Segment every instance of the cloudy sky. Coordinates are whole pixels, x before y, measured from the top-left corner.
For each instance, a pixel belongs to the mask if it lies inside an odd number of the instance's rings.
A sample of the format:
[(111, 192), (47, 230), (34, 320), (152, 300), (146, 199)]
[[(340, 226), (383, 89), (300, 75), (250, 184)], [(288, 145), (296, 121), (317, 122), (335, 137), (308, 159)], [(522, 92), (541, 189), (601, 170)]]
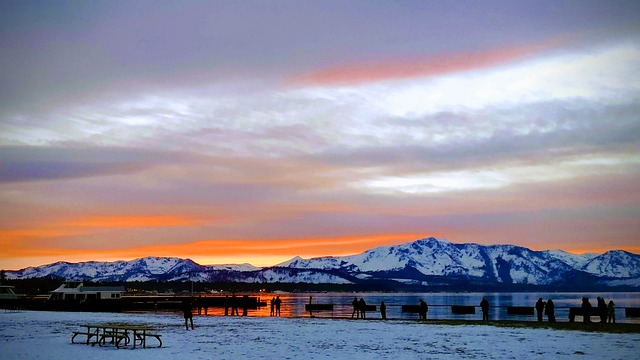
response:
[(353, 254), (369, 248), (434, 236), (456, 243), (514, 244), (536, 249), (561, 249), (577, 253), (620, 248), (640, 253), (640, 3), (634, 1), (16, 1), (0, 1), (0, 247), (0, 268), (14, 269), (54, 262), (129, 259), (150, 255), (187, 257), (204, 264), (249, 262), (255, 265), (272, 265), (298, 255), (304, 257)]

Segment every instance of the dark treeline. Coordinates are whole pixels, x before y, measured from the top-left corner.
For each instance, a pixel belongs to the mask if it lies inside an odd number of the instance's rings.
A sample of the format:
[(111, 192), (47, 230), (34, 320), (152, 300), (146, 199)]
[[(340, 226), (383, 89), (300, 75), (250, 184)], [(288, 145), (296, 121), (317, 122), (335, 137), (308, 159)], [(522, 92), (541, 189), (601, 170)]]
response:
[[(124, 286), (127, 291), (156, 291), (160, 293), (174, 293), (194, 291), (198, 293), (211, 291), (244, 292), (256, 293), (261, 291), (270, 292), (278, 291), (291, 292), (337, 292), (390, 291), (394, 290), (374, 284), (322, 284), (300, 283), (251, 283), (229, 282), (199, 282), (177, 281), (141, 281), (125, 282), (119, 281), (95, 282), (83, 280), (84, 286)], [(66, 280), (59, 278), (49, 277), (44, 278), (13, 280), (6, 280), (2, 284), (14, 286), (17, 293), (29, 295), (44, 295), (59, 287)]]
[[(445, 283), (440, 280), (433, 285), (409, 285), (390, 280), (365, 281), (353, 284), (274, 283), (212, 282), (164, 281), (159, 280), (126, 282), (122, 281), (96, 282), (84, 280), (85, 286), (123, 286), (129, 291), (156, 291), (162, 293), (194, 292), (198, 293), (211, 291), (216, 292), (220, 291), (254, 293), (262, 291), (267, 292), (281, 291), (288, 292), (430, 292), (554, 292), (558, 291), (571, 292), (600, 292), (639, 291), (635, 287), (611, 287), (600, 285), (591, 281), (580, 281), (581, 279), (573, 279), (574, 281), (562, 284), (550, 285), (511, 284), (479, 281), (472, 281), (461, 279), (450, 279)], [(64, 279), (53, 277), (16, 280), (5, 280), (2, 284), (15, 286), (16, 292), (30, 295), (40, 295), (47, 294), (61, 285)]]

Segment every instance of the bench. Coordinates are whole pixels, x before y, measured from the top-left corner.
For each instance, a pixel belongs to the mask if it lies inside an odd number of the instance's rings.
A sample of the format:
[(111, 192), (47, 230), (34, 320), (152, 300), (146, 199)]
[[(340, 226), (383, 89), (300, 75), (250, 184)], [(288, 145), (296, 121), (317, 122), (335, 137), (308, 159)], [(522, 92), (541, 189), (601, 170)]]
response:
[(640, 317), (640, 308), (638, 307), (626, 307), (625, 310), (625, 316), (628, 317)]
[(139, 344), (143, 345), (143, 348), (146, 348), (146, 339), (147, 337), (151, 337), (156, 338), (159, 344), (158, 347), (162, 347), (162, 343), (161, 336), (163, 335), (151, 333), (144, 332), (142, 333), (135, 332), (134, 342), (138, 340)]
[[(105, 329), (97, 342), (92, 344), (93, 345), (97, 344), (100, 346), (105, 346), (108, 339), (110, 339), (109, 343), (115, 344), (117, 348), (128, 345), (130, 339), (126, 331), (121, 329), (117, 329), (107, 330)], [(123, 340), (125, 344), (121, 345), (121, 343)]]
[(308, 312), (315, 311), (333, 311), (334, 309), (334, 305), (332, 304), (305, 304), (305, 311), (310, 311)]
[[(583, 309), (580, 307), (570, 307), (569, 310), (569, 322), (574, 322), (576, 316), (585, 316), (584, 313)], [(589, 318), (592, 317), (599, 317), (601, 316), (597, 308), (592, 308), (590, 311)]]
[(74, 331), (71, 339), (71, 342), (74, 343), (75, 338), (80, 335), (84, 335), (86, 336), (86, 340), (85, 343), (88, 344), (90, 343), (91, 338), (95, 336), (97, 340), (98, 336), (98, 333), (96, 332), (90, 332)]
[(101, 324), (93, 325), (90, 324), (86, 325), (87, 331), (73, 331), (71, 341), (74, 344), (77, 336), (86, 336), (85, 344), (104, 346), (108, 343), (113, 344), (118, 348), (124, 347), (130, 344), (135, 348), (139, 345), (146, 349), (146, 341), (148, 337), (155, 338), (158, 342), (158, 347), (162, 347), (161, 335), (156, 333), (154, 329), (150, 327), (125, 324)]
[(507, 314), (510, 315), (534, 315), (534, 307), (526, 306), (507, 306)]
[(375, 312), (377, 309), (376, 305), (365, 305), (364, 309), (360, 309), (363, 310), (366, 312), (373, 311)]
[(334, 305), (332, 304), (313, 304), (309, 303), (311, 304), (305, 304), (305, 311), (309, 312), (310, 316), (314, 318), (313, 312), (316, 311), (331, 311), (333, 316)]
[(401, 307), (401, 311), (404, 313), (419, 313), (420, 311), (419, 305), (402, 305)]
[(451, 312), (454, 314), (475, 314), (475, 306), (452, 305), (451, 308)]

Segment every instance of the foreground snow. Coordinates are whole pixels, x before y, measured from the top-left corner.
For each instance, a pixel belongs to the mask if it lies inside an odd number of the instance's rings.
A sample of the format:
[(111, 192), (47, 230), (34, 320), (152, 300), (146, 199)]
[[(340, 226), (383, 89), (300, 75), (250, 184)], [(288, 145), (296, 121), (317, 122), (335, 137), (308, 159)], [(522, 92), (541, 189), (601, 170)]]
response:
[[(538, 329), (515, 329), (476, 325), (458, 326), (423, 324), (413, 321), (363, 321), (299, 318), (237, 317), (195, 317), (196, 330), (187, 332), (180, 316), (169, 314), (66, 313), (60, 312), (0, 312), (0, 351), (3, 360), (24, 359), (107, 359), (111, 360), (130, 359), (133, 355), (138, 360), (179, 359), (376, 359), (455, 359), (462, 358), (485, 359), (491, 358), (508, 359), (558, 359), (579, 357), (583, 359), (634, 359), (640, 351), (640, 334), (610, 334)], [(131, 349), (117, 349), (113, 346), (101, 347), (70, 343), (71, 331), (81, 330), (81, 323), (124, 322), (150, 325), (158, 328), (164, 343), (163, 348)]]

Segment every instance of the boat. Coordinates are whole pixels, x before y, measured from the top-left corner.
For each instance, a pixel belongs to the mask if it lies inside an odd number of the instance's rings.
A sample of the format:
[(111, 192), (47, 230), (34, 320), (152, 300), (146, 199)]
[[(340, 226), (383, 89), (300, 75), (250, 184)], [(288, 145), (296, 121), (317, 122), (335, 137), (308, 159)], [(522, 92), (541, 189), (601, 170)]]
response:
[(223, 307), (230, 307), (231, 301), (235, 301), (238, 306), (253, 310), (262, 306), (266, 306), (266, 302), (262, 301), (258, 298), (246, 296), (236, 299), (220, 296), (194, 296), (189, 292), (179, 293), (144, 295), (136, 295), (126, 294), (124, 286), (85, 286), (82, 281), (66, 281), (54, 290), (49, 292), (49, 296), (26, 296), (0, 301), (0, 308), (18, 308), (28, 310), (68, 311), (105, 312), (140, 311), (154, 311), (158, 310), (181, 311), (185, 302), (192, 304), (194, 308)]
[(2, 285), (0, 285), (0, 299), (3, 300), (14, 300), (18, 299), (19, 295), (16, 294), (14, 290), (14, 286)]
[(14, 290), (14, 286), (4, 285), (0, 285), (0, 308), (5, 309), (16, 309), (20, 308), (20, 303), (19, 305), (20, 300), (24, 297), (22, 294), (16, 294)]
[(79, 281), (67, 281), (51, 292), (48, 300), (71, 300), (84, 301), (114, 299), (120, 299), (125, 292), (125, 288), (122, 286), (84, 286), (83, 282)]
[(39, 296), (26, 296), (16, 295), (12, 286), (1, 286), (3, 294), (0, 298), (0, 307), (7, 309), (42, 310), (53, 311), (80, 311), (103, 312), (120, 312), (123, 308), (123, 304), (121, 300), (125, 290), (123, 286), (84, 286), (83, 281), (66, 281), (56, 289), (50, 292), (49, 296), (45, 297)]

